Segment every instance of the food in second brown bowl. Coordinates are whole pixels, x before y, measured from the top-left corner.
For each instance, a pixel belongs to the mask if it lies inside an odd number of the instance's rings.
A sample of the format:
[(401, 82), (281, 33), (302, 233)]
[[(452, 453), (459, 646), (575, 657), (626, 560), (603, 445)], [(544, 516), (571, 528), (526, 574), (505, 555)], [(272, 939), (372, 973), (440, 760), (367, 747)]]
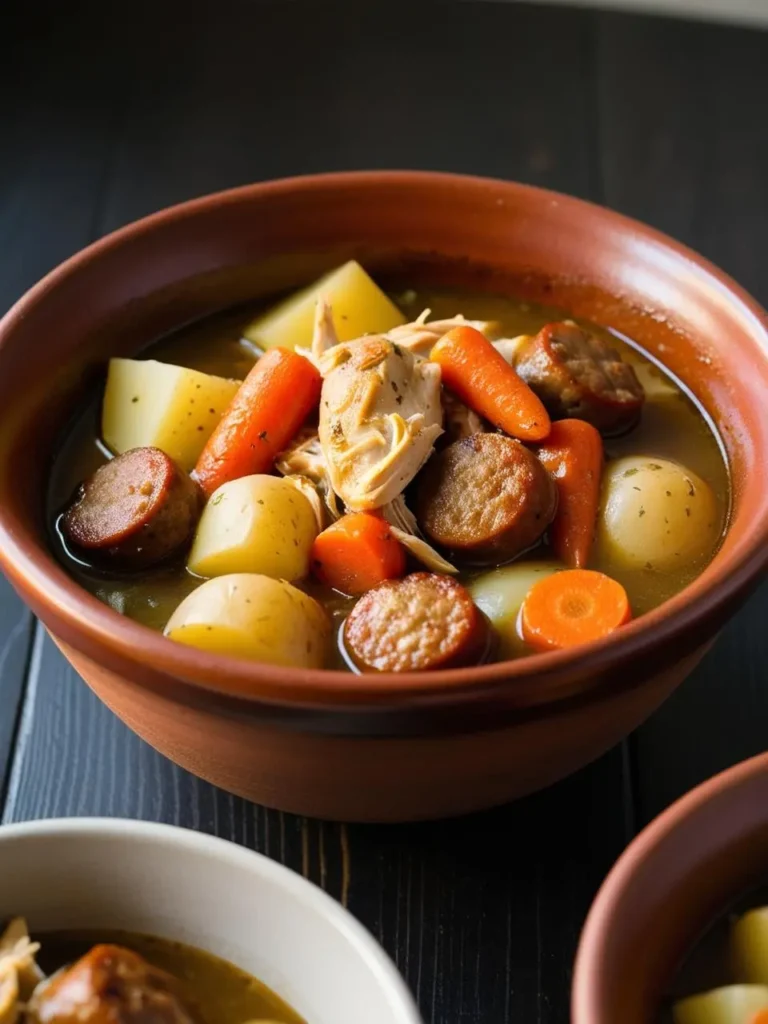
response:
[(169, 940), (123, 932), (46, 932), (33, 942), (21, 917), (10, 922), (0, 938), (0, 1024), (197, 1024), (301, 1024), (301, 1020), (276, 995), (250, 975), (226, 961), (201, 950)]
[(674, 982), (673, 990), (658, 1024), (768, 1024), (768, 906), (756, 906), (753, 898), (741, 902), (740, 908), (722, 916), (699, 941), (686, 959)]
[(426, 670), (563, 648), (605, 636), (682, 589), (715, 554), (728, 517), (728, 475), (720, 444), (706, 415), (676, 381), (629, 342), (596, 325), (571, 321), (567, 313), (481, 293), (416, 291), (386, 295), (357, 264), (347, 264), (315, 286), (262, 315), (242, 310), (182, 330), (140, 359), (112, 359), (101, 401), (81, 416), (58, 456), (50, 495), (55, 547), (73, 575), (112, 607), (191, 646), (286, 665), (378, 671)]

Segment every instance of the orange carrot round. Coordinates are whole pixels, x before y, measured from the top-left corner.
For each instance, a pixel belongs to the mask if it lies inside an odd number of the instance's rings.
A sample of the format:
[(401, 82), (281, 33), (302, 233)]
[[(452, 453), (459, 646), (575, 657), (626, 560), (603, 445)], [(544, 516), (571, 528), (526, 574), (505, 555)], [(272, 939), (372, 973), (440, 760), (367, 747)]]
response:
[(754, 1016), (750, 1018), (749, 1024), (768, 1024), (768, 1009), (758, 1010)]
[(631, 610), (626, 592), (620, 584), (606, 575), (592, 570), (574, 569), (556, 573), (536, 583), (527, 594), (521, 609), (520, 624), (523, 638), (530, 646), (543, 651), (567, 648), (607, 636), (631, 618)]
[(346, 514), (317, 536), (311, 552), (312, 571), (320, 581), (333, 588), (349, 595), (360, 595), (383, 581), (404, 575), (406, 564), (405, 550), (392, 533), (389, 524), (378, 515), (366, 512)]
[(192, 474), (208, 497), (222, 484), (234, 479), (271, 470), (275, 459), (296, 434), (307, 417), (319, 403), (321, 380), (319, 372), (310, 361), (294, 352), (283, 348), (273, 348), (259, 359), (239, 388), (202, 452)]
[(448, 331), (431, 350), (430, 359), (440, 365), (443, 383), (467, 405), (506, 433), (521, 440), (535, 442), (546, 438), (550, 430), (550, 418), (541, 401), (479, 330), (468, 326), (460, 326)]
[(557, 513), (550, 529), (550, 543), (556, 557), (567, 565), (576, 568), (584, 568), (588, 561), (593, 541), (598, 510), (603, 459), (602, 439), (597, 429), (588, 422), (578, 419), (565, 419), (553, 423), (548, 438), (536, 449), (539, 459), (554, 478), (559, 496)]

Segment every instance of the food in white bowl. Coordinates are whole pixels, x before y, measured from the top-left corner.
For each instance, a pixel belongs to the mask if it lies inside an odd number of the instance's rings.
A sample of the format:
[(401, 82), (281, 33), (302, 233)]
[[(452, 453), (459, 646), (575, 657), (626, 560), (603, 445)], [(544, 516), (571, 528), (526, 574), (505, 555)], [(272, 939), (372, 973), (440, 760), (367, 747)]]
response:
[(6, 920), (6, 944), (0, 948), (0, 1022), (8, 1024), (228, 1024), (421, 1024), (413, 1001), (391, 962), (371, 937), (336, 901), (309, 882), (265, 857), (217, 838), (165, 825), (108, 819), (64, 819), (7, 826), (0, 829), (0, 916)]

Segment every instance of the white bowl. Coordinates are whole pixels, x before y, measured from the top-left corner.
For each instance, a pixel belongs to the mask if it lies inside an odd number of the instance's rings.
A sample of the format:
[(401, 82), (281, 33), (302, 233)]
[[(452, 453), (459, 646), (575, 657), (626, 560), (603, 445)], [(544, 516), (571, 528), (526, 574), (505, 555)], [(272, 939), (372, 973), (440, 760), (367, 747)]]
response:
[(0, 918), (18, 914), (26, 917), (32, 936), (55, 928), (119, 928), (179, 940), (215, 953), (254, 974), (312, 1024), (422, 1024), (412, 998), (391, 961), (366, 930), (332, 898), (301, 877), (265, 857), (220, 839), (170, 826), (118, 819), (72, 818), (27, 823), (0, 827)]

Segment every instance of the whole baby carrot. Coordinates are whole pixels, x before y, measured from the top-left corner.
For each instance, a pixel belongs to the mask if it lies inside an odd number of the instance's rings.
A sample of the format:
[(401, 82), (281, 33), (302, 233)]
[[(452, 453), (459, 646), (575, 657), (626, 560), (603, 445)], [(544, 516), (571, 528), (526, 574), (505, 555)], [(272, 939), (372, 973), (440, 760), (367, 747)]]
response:
[(319, 373), (311, 362), (295, 352), (281, 348), (273, 348), (259, 359), (239, 388), (202, 452), (192, 474), (208, 497), (221, 485), (230, 480), (271, 470), (275, 459), (296, 434), (307, 417), (318, 406), (322, 381)]
[(548, 437), (536, 450), (540, 460), (554, 478), (559, 497), (557, 512), (549, 531), (551, 546), (556, 557), (567, 565), (576, 568), (584, 568), (587, 564), (593, 540), (598, 510), (603, 459), (602, 439), (597, 429), (588, 422), (578, 419), (564, 419), (553, 423)]
[(433, 347), (429, 358), (440, 365), (443, 383), (467, 405), (506, 433), (521, 440), (535, 442), (546, 438), (550, 430), (550, 418), (541, 401), (479, 330), (469, 326), (461, 326), (448, 331)]

